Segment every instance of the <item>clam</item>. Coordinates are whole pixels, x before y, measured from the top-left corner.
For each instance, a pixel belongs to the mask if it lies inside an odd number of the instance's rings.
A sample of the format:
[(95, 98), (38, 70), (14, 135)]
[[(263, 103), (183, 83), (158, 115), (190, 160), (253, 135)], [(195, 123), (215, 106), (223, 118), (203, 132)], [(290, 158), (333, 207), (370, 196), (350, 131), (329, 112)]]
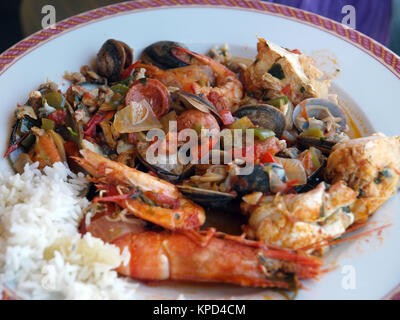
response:
[(99, 52), (96, 59), (97, 73), (102, 76), (107, 78), (110, 82), (115, 82), (120, 80), (123, 70), (130, 66), (133, 61), (133, 50), (126, 44), (124, 42), (112, 39), (109, 39), (104, 43)]
[(180, 47), (187, 48), (182, 44), (177, 42), (169, 41), (160, 41), (155, 43), (154, 43), (145, 48), (141, 56), (141, 58), (145, 63), (152, 64), (162, 69), (169, 69), (187, 66), (187, 64), (174, 54), (173, 49), (175, 47)]
[[(304, 101), (297, 105), (293, 113), (293, 122), (295, 126), (301, 133), (297, 138), (297, 142), (302, 146), (306, 148), (313, 146), (317, 148), (326, 154), (330, 153), (333, 146), (344, 137), (346, 137), (343, 132), (347, 129), (347, 117), (343, 110), (336, 104), (328, 100), (323, 99), (311, 98)], [(309, 121), (303, 116), (303, 111), (306, 110)]]
[[(336, 131), (341, 132), (345, 131), (347, 123), (347, 119), (346, 115), (342, 109), (336, 104), (328, 100), (315, 98), (303, 100), (299, 105), (297, 105), (293, 112), (293, 122), (296, 128), (301, 132), (312, 127), (317, 127), (323, 131), (326, 129), (327, 121), (325, 120), (334, 118), (337, 127)], [(302, 111), (304, 107), (310, 120), (308, 123), (302, 116)]]
[(281, 111), (274, 107), (266, 104), (261, 104), (257, 105), (247, 105), (242, 107), (235, 112), (233, 116), (238, 118), (247, 117), (250, 119), (253, 124), (259, 127), (272, 130), (275, 133), (276, 137), (280, 139), (286, 127), (286, 122), (285, 117)]

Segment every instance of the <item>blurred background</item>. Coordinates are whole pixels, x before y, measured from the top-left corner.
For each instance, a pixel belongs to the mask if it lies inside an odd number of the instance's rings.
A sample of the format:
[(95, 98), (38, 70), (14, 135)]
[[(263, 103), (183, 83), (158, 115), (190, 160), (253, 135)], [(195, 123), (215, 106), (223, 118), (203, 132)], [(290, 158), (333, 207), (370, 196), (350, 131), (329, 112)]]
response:
[[(400, 55), (400, 0), (270, 0), (269, 2), (279, 3), (288, 5), (317, 13), (335, 20), (341, 22), (346, 13), (342, 13), (342, 8), (347, 5), (353, 5), (356, 11), (356, 29), (364, 33), (390, 48), (395, 52)], [(42, 7), (46, 5), (53, 5), (56, 10), (56, 16), (57, 22), (76, 14), (99, 7), (123, 1), (107, 0), (14, 0), (12, 1), (1, 1), (0, 6), (0, 29), (1, 35), (0, 52), (2, 52), (20, 40), (41, 29), (41, 22), (44, 16), (42, 13)]]

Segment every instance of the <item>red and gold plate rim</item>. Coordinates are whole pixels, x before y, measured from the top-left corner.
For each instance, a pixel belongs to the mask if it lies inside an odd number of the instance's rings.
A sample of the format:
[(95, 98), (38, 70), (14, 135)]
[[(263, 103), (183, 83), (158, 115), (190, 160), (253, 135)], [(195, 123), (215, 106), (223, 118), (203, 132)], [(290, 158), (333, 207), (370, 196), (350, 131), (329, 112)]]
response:
[(353, 30), (337, 22), (303, 10), (283, 5), (252, 0), (142, 0), (138, 1), (130, 1), (116, 4), (96, 9), (71, 17), (56, 24), (55, 27), (42, 30), (21, 41), (0, 55), (0, 75), (3, 73), (14, 63), (34, 49), (56, 37), (67, 32), (93, 22), (119, 15), (126, 14), (136, 11), (140, 11), (164, 8), (191, 7), (207, 7), (230, 8), (248, 10), (294, 20), (317, 28), (334, 35), (359, 48), (381, 63), (395, 75), (400, 79), (400, 57), (390, 50), (369, 37), (355, 30)]

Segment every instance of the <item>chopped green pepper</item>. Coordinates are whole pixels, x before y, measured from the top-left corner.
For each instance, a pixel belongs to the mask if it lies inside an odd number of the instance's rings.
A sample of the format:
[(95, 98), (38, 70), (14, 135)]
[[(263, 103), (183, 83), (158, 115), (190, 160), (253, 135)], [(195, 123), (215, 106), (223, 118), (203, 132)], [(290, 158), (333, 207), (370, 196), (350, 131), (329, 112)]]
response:
[(254, 126), (254, 125), (249, 118), (245, 116), (237, 120), (232, 124), (231, 124), (230, 128), (233, 129), (240, 129), (244, 130), (246, 129), (253, 128)]
[(324, 138), (324, 135), (322, 131), (317, 127), (312, 127), (308, 129), (307, 129), (300, 134), (300, 136), (312, 137), (319, 138)]
[(110, 88), (115, 92), (118, 93), (122, 96), (125, 96), (129, 89), (128, 86), (127, 86), (123, 84), (119, 83), (114, 85)]
[(79, 136), (77, 135), (79, 134), (74, 131), (73, 130), (71, 127), (67, 127), (67, 129), (70, 133), (72, 136)]
[(271, 130), (263, 128), (254, 128), (253, 130), (254, 134), (258, 139), (263, 140), (264, 140), (271, 137), (275, 136), (275, 133)]
[(284, 96), (274, 99), (267, 101), (267, 104), (271, 105), (275, 107), (279, 108), (287, 104), (289, 101), (288, 97), (284, 95)]
[(55, 126), (55, 122), (52, 120), (45, 118), (40, 119), (42, 120), (42, 129), (47, 130), (54, 130)]
[(65, 97), (61, 94), (55, 91), (48, 93), (43, 98), (47, 103), (50, 106), (57, 109), (61, 109), (64, 108), (65, 104)]
[(21, 146), (25, 147), (26, 149), (30, 149), (31, 146), (35, 143), (36, 139), (35, 135), (31, 132), (29, 132), (29, 133), (25, 139), (21, 142)]

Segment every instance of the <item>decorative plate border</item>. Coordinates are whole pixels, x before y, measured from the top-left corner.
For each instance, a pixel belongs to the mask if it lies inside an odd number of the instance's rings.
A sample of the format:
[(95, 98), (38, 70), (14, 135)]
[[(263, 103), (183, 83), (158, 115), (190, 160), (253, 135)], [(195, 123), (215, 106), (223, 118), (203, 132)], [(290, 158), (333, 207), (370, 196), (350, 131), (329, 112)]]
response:
[(87, 24), (103, 19), (136, 11), (150, 10), (162, 8), (185, 7), (216, 7), (242, 9), (254, 11), (290, 19), (318, 28), (336, 36), (348, 42), (362, 50), (371, 56), (382, 64), (400, 79), (400, 58), (390, 50), (369, 37), (355, 30), (353, 30), (337, 22), (303, 10), (278, 4), (258, 1), (254, 0), (141, 0), (139, 1), (130, 1), (112, 5), (89, 11), (82, 14), (71, 17), (56, 24), (54, 28), (48, 28), (40, 31), (21, 41), (0, 55), (0, 75), (6, 71), (11, 65), (36, 48), (57, 36)]
[[(371, 38), (355, 30), (349, 28), (333, 20), (300, 9), (278, 4), (253, 0), (142, 0), (138, 1), (129, 1), (107, 6), (89, 11), (66, 19), (56, 24), (55, 27), (41, 30), (21, 41), (4, 52), (0, 56), (0, 76), (16, 62), (30, 52), (60, 35), (96, 21), (136, 11), (140, 11), (164, 8), (185, 7), (207, 7), (230, 8), (247, 10), (277, 16), (295, 21), (312, 26), (336, 36), (362, 50), (389, 69), (394, 75), (400, 79), (400, 57), (387, 48)], [(400, 299), (400, 287), (397, 287), (383, 299), (392, 299), (396, 300)], [(9, 294), (3, 291), (3, 296), (0, 295), (0, 300), (12, 299), (15, 298), (13, 293)]]

